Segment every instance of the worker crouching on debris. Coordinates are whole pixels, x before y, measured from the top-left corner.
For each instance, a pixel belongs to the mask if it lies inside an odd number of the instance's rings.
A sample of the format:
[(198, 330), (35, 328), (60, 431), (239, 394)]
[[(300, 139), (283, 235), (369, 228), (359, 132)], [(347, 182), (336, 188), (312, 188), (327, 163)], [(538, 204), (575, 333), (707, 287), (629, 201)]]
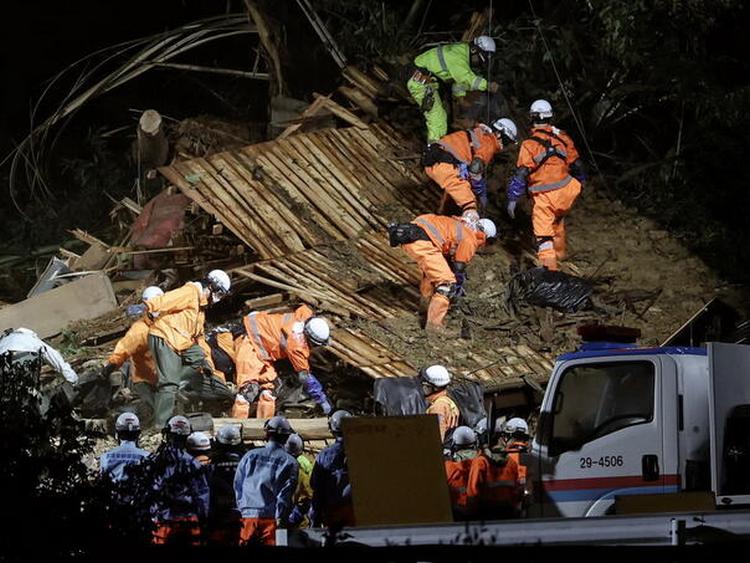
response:
[(449, 457), (444, 462), (454, 520), (469, 520), (475, 516), (477, 500), (475, 495), (470, 494), (469, 481), (473, 462), (479, 454), (477, 447), (477, 436), (473, 429), (466, 426), (458, 426), (453, 433)]
[(240, 545), (251, 543), (260, 543), (266, 545), (275, 545), (275, 534), (277, 527), (285, 527), (292, 507), (292, 498), (297, 486), (298, 472), (298, 465), (295, 459), (284, 449), (284, 445), (293, 431), (287, 420), (281, 416), (274, 416), (265, 422), (266, 446), (254, 449), (244, 455), (237, 468), (234, 483), (235, 496), (242, 519), (242, 528), (240, 534)]
[(253, 311), (242, 320), (246, 333), (235, 341), (235, 350), (238, 392), (231, 415), (237, 418), (248, 418), (250, 404), (257, 400), (256, 418), (270, 418), (275, 412), (274, 382), (278, 376), (273, 363), (284, 358), (289, 360), (306, 394), (312, 398), (327, 415), (331, 410), (331, 406), (319, 380), (311, 373), (309, 360), (313, 346), (326, 346), (330, 341), (330, 328), (326, 320), (316, 316), (308, 306), (302, 305), (293, 312), (276, 314)]
[(545, 100), (537, 100), (531, 105), (530, 114), (533, 125), (530, 136), (521, 144), (517, 162), (517, 168), (507, 187), (507, 213), (514, 219), (517, 202), (528, 190), (532, 200), (532, 223), (537, 246), (537, 256), (540, 265), (551, 270), (558, 270), (558, 262), (566, 258), (565, 218), (581, 191), (585, 176), (584, 167), (574, 143), (568, 134), (550, 124), (553, 114), (551, 105)]
[(466, 266), (472, 259), (479, 248), (486, 244), (487, 240), (496, 237), (496, 225), (489, 219), (479, 219), (476, 212), (468, 211), (460, 218), (428, 214), (418, 216), (413, 222), (405, 225), (389, 225), (390, 245), (395, 246), (401, 245), (406, 254), (416, 261), (422, 272), (422, 279), (420, 287), (423, 304), (428, 302), (425, 329), (442, 329), (451, 303), (464, 294), (464, 284), (466, 277)]
[(316, 527), (322, 526), (336, 530), (354, 525), (354, 515), (352, 501), (352, 494), (344, 446), (342, 423), (344, 419), (353, 416), (348, 411), (338, 410), (332, 414), (329, 420), (329, 428), (335, 439), (335, 443), (327, 447), (319, 453), (313, 466), (310, 481), (313, 492), (310, 514), (311, 526)]
[(516, 141), (517, 129), (513, 121), (503, 117), (493, 122), (491, 127), (484, 124), (480, 124), (469, 130), (455, 132), (444, 136), (437, 142), (429, 145), (423, 156), (422, 161), (426, 174), (444, 190), (439, 212), (444, 214), (449, 197), (464, 212), (470, 210), (484, 212), (488, 203), (486, 172), (495, 154), (500, 152), (507, 145)]
[(426, 122), (428, 143), (435, 142), (447, 133), (447, 114), (439, 92), (439, 82), (453, 82), (453, 96), (462, 97), (468, 91), (489, 91), (494, 93), (499, 89), (495, 82), (490, 83), (483, 77), (475, 74), (473, 68), (486, 67), (488, 58), (496, 51), (495, 40), (488, 36), (478, 36), (469, 43), (459, 43), (440, 45), (417, 56), (409, 70), (411, 74), (406, 85), (413, 99), (421, 109)]
[[(109, 357), (101, 372), (102, 377), (107, 377), (113, 372), (118, 369), (129, 359), (131, 363), (130, 380), (132, 388), (152, 414), (154, 409), (154, 398), (157, 388), (158, 379), (153, 358), (149, 349), (148, 337), (153, 321), (148, 315), (143, 315), (133, 323), (126, 333), (117, 343), (113, 352)], [(158, 286), (149, 286), (142, 292), (142, 304), (151, 299), (165, 294)]]
[(100, 460), (100, 471), (102, 475), (107, 475), (114, 481), (121, 481), (127, 478), (126, 469), (129, 465), (139, 463), (150, 454), (137, 446), (140, 435), (141, 429), (139, 418), (133, 413), (128, 412), (120, 414), (115, 423), (115, 429), (118, 446), (102, 454)]
[(423, 392), (428, 404), (426, 414), (434, 414), (438, 416), (441, 441), (445, 441), (445, 438), (449, 431), (457, 427), (460, 415), (460, 410), (452, 398), (448, 395), (447, 388), (451, 381), (451, 375), (443, 365), (433, 365), (421, 370), (419, 375), (422, 385)]
[(163, 430), (163, 443), (157, 452), (148, 458), (149, 469), (153, 472), (151, 476), (152, 489), (158, 495), (152, 511), (156, 526), (152, 543), (161, 544), (200, 545), (201, 533), (200, 523), (207, 517), (209, 505), (210, 495), (206, 473), (201, 463), (186, 451), (187, 439), (191, 432), (190, 423), (185, 417), (179, 415), (170, 418)]
[[(231, 285), (229, 276), (223, 270), (213, 270), (201, 281), (189, 282), (182, 287), (152, 298), (142, 304), (129, 307), (129, 314), (147, 313), (153, 322), (149, 330), (149, 348), (154, 359), (157, 373), (157, 387), (154, 403), (156, 427), (164, 425), (174, 412), (177, 391), (181, 383), (195, 381), (205, 374), (211, 380), (212, 369), (199, 342), (203, 339), (206, 307), (218, 302), (228, 293)], [(216, 384), (221, 387), (225, 384), (216, 378)]]

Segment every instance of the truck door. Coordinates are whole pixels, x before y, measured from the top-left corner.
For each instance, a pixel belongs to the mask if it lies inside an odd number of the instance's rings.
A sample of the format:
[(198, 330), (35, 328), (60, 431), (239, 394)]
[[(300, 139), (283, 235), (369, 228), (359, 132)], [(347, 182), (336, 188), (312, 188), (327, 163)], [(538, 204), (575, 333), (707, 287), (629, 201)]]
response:
[(559, 365), (553, 378), (554, 389), (545, 397), (536, 447), (539, 457), (536, 498), (542, 503), (542, 516), (560, 515), (571, 517), (604, 515), (610, 511), (615, 495), (657, 493), (664, 492), (665, 482), (663, 471), (663, 439), (660, 403), (662, 391), (660, 383), (661, 363), (659, 356), (628, 356), (617, 358), (589, 358), (564, 362)]

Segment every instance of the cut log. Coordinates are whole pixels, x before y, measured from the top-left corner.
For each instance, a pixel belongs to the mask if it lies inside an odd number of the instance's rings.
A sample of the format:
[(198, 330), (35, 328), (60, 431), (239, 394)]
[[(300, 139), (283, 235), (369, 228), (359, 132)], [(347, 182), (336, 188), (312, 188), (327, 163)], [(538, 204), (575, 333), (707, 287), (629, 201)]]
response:
[[(328, 418), (315, 418), (313, 419), (289, 419), (290, 424), (296, 433), (297, 433), (305, 440), (319, 440), (332, 439), (333, 437), (328, 426)], [(265, 419), (247, 419), (225, 418), (214, 418), (214, 430), (217, 431), (224, 425), (238, 425), (242, 427), (242, 437), (244, 441), (261, 440), (265, 439), (264, 425), (266, 421)]]
[(166, 164), (169, 150), (168, 142), (163, 129), (163, 121), (161, 115), (152, 108), (143, 112), (139, 120), (135, 150), (135, 161), (138, 163), (141, 174), (144, 175), (149, 171)]
[(0, 331), (9, 328), (25, 327), (35, 331), (42, 339), (60, 333), (71, 321), (91, 319), (109, 312), (118, 306), (109, 278), (104, 273), (96, 273), (12, 305), (0, 309)]

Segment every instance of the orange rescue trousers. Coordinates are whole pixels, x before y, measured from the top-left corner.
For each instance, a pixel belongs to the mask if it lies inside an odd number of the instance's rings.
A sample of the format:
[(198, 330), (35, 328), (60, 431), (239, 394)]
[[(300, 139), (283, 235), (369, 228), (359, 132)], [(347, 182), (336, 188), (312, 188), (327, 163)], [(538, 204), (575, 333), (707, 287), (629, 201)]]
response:
[(538, 245), (537, 254), (540, 265), (554, 271), (559, 269), (558, 261), (566, 258), (565, 224), (564, 220), (565, 216), (570, 210), (581, 191), (581, 183), (573, 177), (570, 182), (562, 188), (551, 191), (532, 194), (532, 222), (534, 234)]
[[(261, 392), (257, 403), (256, 418), (272, 418), (275, 414), (275, 399), (272, 394), (277, 373), (272, 361), (264, 361), (253, 342), (248, 337), (236, 341), (236, 358), (237, 388), (241, 389), (247, 382), (257, 382), (263, 391), (267, 389), (268, 393)], [(231, 413), (232, 418), (249, 418), (251, 404), (240, 395), (237, 395)]]
[(476, 198), (468, 181), (463, 179), (459, 176), (457, 167), (452, 164), (441, 162), (425, 168), (426, 174), (439, 185), (444, 192), (443, 199), (441, 205), (441, 213), (444, 209), (446, 201), (446, 197), (450, 197), (454, 201), (461, 211), (476, 210), (477, 208)]
[(158, 545), (179, 545), (184, 546), (189, 545), (196, 546), (201, 544), (201, 529), (197, 517), (192, 517), (159, 522), (158, 521), (152, 537), (152, 543)]
[(407, 255), (411, 257), (418, 265), (423, 275), (420, 287), (421, 296), (425, 299), (429, 299), (429, 304), (427, 312), (427, 327), (444, 327), (444, 319), (450, 309), (450, 300), (445, 296), (435, 292), (435, 288), (439, 286), (449, 286), (456, 283), (455, 275), (446, 260), (440, 248), (436, 247), (431, 241), (419, 240), (402, 246)]
[(275, 519), (271, 518), (242, 518), (242, 527), (240, 531), (240, 545), (255, 544), (275, 546), (277, 524)]

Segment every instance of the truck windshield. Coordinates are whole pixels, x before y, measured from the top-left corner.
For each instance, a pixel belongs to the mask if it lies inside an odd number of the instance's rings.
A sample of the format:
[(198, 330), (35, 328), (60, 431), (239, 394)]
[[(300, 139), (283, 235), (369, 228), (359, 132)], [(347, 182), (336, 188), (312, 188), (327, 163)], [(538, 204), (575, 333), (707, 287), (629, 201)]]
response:
[(654, 405), (655, 365), (648, 361), (632, 361), (577, 365), (564, 370), (555, 393), (551, 423), (547, 427), (550, 433), (548, 442), (550, 455), (558, 455), (566, 451), (580, 449), (585, 443), (632, 425), (652, 421)]

